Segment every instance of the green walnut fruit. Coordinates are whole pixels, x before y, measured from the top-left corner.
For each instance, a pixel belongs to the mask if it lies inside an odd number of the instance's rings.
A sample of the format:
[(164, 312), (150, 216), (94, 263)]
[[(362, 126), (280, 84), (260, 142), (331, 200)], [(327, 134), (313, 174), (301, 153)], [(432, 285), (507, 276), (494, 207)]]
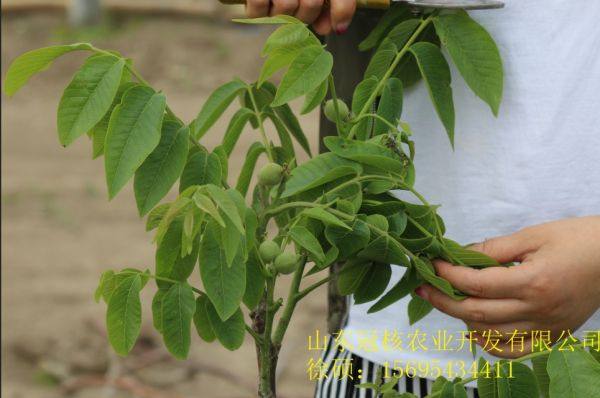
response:
[(258, 174), (258, 180), (261, 185), (270, 186), (278, 184), (280, 182), (283, 170), (282, 166), (278, 164), (274, 163), (269, 163), (262, 167)]
[(275, 242), (271, 240), (266, 240), (260, 244), (259, 249), (259, 253), (261, 258), (265, 263), (269, 263), (273, 261), (281, 252), (279, 245)]
[[(337, 121), (334, 100), (330, 99), (326, 103), (324, 107), (324, 113), (328, 120), (335, 122)], [(347, 118), (349, 114), (349, 109), (345, 102), (337, 98), (338, 111), (339, 111), (340, 120), (343, 120)]]
[(275, 268), (279, 273), (284, 274), (290, 274), (294, 272), (297, 268), (299, 264), (299, 256), (293, 253), (285, 252), (278, 255), (275, 260), (274, 263)]

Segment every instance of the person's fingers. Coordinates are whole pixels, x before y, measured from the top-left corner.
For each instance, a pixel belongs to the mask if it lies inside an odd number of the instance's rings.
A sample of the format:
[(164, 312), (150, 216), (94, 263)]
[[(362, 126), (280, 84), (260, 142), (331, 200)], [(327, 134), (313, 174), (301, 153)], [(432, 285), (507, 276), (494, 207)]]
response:
[(333, 30), (338, 34), (344, 34), (347, 30), (352, 20), (354, 14), (356, 10), (356, 0), (330, 0), (331, 22)]
[(248, 18), (255, 18), (264, 17), (269, 15), (270, 5), (270, 0), (247, 0), (246, 7), (246, 13)]
[(331, 17), (329, 8), (324, 8), (321, 13), (313, 24), (313, 27), (316, 33), (322, 36), (328, 35), (332, 32)]
[(524, 257), (529, 253), (536, 250), (541, 246), (541, 242), (538, 236), (530, 229), (525, 229), (510, 235), (507, 235), (486, 240), (484, 242), (471, 245), (469, 249), (483, 253), (495, 259), (501, 263), (505, 263), (515, 261), (523, 261)]
[(294, 15), (298, 8), (299, 4), (298, 0), (272, 0), (272, 5), (270, 13), (271, 16), (278, 15)]
[(453, 299), (431, 285), (421, 285), (415, 292), (422, 298), (428, 301), (437, 309), (453, 317), (461, 319), (467, 322), (496, 323), (507, 323), (525, 320), (530, 316), (529, 306), (525, 302), (514, 299), (487, 299), (471, 297), (458, 301)]
[(530, 268), (524, 266), (502, 267), (493, 267), (482, 269), (475, 269), (463, 266), (456, 266), (441, 260), (436, 260), (433, 263), (439, 276), (447, 280), (455, 287), (461, 291), (471, 296), (487, 298), (518, 298), (527, 296), (527, 288), (532, 278)]
[(501, 324), (497, 323), (486, 323), (471, 321), (467, 324), (470, 330), (476, 332), (480, 335), (494, 336), (504, 342), (511, 340), (514, 340), (515, 346), (519, 340), (531, 337), (531, 332), (536, 326), (531, 322), (525, 321)]
[(509, 342), (491, 342), (485, 337), (477, 334), (476, 339), (479, 346), (488, 353), (494, 356), (505, 359), (517, 359), (532, 352), (532, 340), (528, 338), (524, 340), (523, 345), (516, 346)]
[(295, 16), (297, 18), (308, 24), (311, 24), (316, 21), (320, 14), (321, 14), (324, 3), (324, 0), (301, 0)]

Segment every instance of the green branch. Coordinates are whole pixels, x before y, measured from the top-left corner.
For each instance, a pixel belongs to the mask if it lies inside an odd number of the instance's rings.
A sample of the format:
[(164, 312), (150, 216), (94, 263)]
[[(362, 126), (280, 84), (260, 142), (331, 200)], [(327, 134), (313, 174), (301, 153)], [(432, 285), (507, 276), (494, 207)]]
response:
[(304, 256), (299, 266), (294, 273), (286, 302), (280, 319), (274, 334), (273, 337), (273, 343), (277, 348), (281, 345), (286, 331), (288, 327), (296, 305), (298, 301), (297, 297), (307, 258)]

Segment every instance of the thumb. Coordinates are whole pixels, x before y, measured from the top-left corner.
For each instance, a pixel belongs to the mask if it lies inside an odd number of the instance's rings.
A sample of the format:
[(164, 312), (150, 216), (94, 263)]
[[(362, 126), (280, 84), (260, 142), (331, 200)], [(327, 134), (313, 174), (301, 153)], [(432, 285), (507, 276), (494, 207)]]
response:
[(522, 262), (525, 256), (530, 253), (537, 250), (540, 246), (539, 239), (533, 233), (528, 230), (523, 230), (512, 234), (488, 239), (483, 242), (470, 245), (469, 249), (483, 253), (496, 260), (501, 263), (514, 262)]
[(330, 0), (330, 5), (331, 21), (333, 29), (337, 34), (343, 34), (347, 31), (356, 10), (356, 0)]

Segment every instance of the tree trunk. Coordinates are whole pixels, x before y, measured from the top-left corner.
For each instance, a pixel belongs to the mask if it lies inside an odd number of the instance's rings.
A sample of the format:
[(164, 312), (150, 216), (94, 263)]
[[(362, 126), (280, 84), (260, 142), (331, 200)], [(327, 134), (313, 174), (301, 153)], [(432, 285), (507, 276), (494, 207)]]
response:
[[(362, 79), (370, 58), (370, 52), (360, 52), (357, 45), (364, 39), (377, 23), (382, 14), (379, 10), (358, 10), (347, 32), (343, 35), (331, 35), (325, 38), (326, 47), (334, 56), (333, 74), (338, 98), (350, 105), (355, 87)], [(328, 286), (328, 330), (330, 334), (338, 332), (344, 325), (347, 312), (346, 298), (337, 292), (337, 275), (342, 264), (333, 264), (329, 271), (334, 275)], [(323, 137), (337, 135), (335, 123), (329, 122), (321, 112), (320, 125), (320, 153), (326, 150), (323, 144)]]
[[(276, 398), (276, 370), (278, 361), (279, 347), (275, 347), (271, 343), (266, 353), (264, 347), (257, 342), (256, 348), (259, 381), (258, 384), (258, 396), (262, 398)], [(259, 335), (264, 335), (265, 329), (266, 303), (264, 298), (256, 310), (251, 313), (252, 327)]]

